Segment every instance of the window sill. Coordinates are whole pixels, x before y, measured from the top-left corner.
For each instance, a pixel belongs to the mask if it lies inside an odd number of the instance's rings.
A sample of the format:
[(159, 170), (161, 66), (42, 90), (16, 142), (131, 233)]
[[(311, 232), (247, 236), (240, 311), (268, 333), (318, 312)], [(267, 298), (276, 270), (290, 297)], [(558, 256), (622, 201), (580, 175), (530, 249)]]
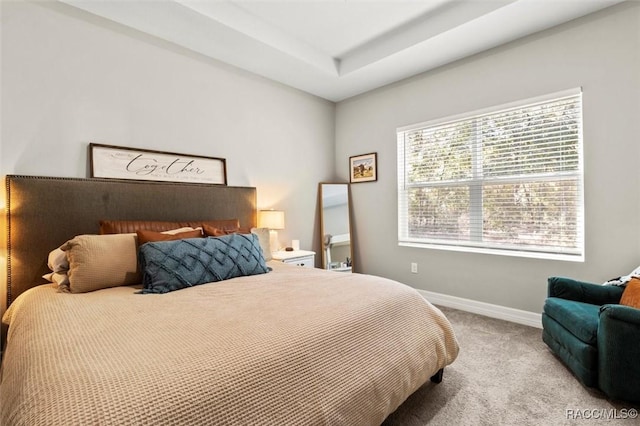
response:
[(574, 262), (585, 262), (584, 255), (539, 252), (531, 251), (513, 250), (479, 247), (475, 247), (456, 245), (446, 245), (412, 242), (398, 242), (398, 246), (450, 251), (472, 253), (486, 254), (493, 255), (538, 259)]

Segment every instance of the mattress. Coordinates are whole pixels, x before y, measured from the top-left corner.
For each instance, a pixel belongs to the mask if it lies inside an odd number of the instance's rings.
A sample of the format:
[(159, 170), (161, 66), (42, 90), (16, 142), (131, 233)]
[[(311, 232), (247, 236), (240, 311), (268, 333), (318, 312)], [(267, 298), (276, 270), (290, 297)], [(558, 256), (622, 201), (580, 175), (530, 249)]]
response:
[(165, 294), (138, 294), (135, 286), (117, 287), (79, 294), (60, 293), (51, 285), (41, 285), (28, 290), (15, 300), (2, 319), (9, 327), (0, 386), (0, 425), (201, 424), (301, 425), (322, 424), (368, 425), (379, 424), (437, 371), (452, 363), (459, 352), (454, 332), (444, 315), (412, 288), (391, 280), (360, 274), (344, 274), (269, 261), (272, 272), (187, 288)]

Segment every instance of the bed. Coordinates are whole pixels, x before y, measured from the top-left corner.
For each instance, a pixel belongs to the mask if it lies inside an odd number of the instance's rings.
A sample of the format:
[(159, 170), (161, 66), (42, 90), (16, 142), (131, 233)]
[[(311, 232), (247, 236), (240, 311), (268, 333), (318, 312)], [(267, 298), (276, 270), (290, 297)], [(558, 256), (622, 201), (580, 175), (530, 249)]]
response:
[(333, 424), (366, 425), (379, 424), (412, 393), (430, 379), (440, 381), (444, 367), (454, 361), (459, 349), (451, 326), (442, 313), (409, 287), (381, 277), (305, 268), (264, 259), (268, 272), (240, 276), (160, 294), (139, 294), (146, 287), (133, 283), (77, 293), (61, 292), (56, 284), (48, 283), (40, 277), (48, 272), (47, 257), (52, 250), (77, 235), (97, 234), (99, 220), (124, 220), (185, 222), (236, 219), (241, 230), (255, 227), (255, 188), (104, 180), (7, 176), (7, 311), (2, 318), (7, 329), (0, 384), (0, 425), (60, 424)]

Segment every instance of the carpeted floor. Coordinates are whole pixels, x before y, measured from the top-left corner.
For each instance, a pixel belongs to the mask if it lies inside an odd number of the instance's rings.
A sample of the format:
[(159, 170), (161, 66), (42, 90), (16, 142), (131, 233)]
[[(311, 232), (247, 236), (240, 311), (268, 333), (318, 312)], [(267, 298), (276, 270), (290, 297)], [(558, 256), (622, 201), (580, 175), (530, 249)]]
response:
[(427, 383), (415, 393), (384, 422), (384, 426), (461, 425), (571, 425), (579, 424), (640, 425), (640, 418), (631, 418), (640, 406), (622, 402), (610, 401), (597, 391), (583, 387), (579, 382), (550, 351), (540, 338), (542, 330), (447, 308), (440, 308), (453, 324), (461, 349), (458, 358), (444, 370), (444, 380), (439, 384)]

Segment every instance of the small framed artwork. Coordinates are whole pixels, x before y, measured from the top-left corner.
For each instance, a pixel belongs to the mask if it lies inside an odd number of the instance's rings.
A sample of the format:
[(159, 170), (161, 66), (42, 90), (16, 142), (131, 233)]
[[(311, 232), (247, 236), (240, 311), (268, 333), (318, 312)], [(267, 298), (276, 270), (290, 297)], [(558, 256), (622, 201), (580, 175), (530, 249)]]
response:
[(349, 157), (350, 177), (350, 182), (355, 183), (375, 181), (377, 180), (377, 153), (371, 153)]
[(116, 146), (96, 144), (90, 143), (90, 154), (91, 178), (110, 178), (117, 179), (174, 182), (227, 185), (226, 168), (226, 162), (224, 158), (209, 157)]

